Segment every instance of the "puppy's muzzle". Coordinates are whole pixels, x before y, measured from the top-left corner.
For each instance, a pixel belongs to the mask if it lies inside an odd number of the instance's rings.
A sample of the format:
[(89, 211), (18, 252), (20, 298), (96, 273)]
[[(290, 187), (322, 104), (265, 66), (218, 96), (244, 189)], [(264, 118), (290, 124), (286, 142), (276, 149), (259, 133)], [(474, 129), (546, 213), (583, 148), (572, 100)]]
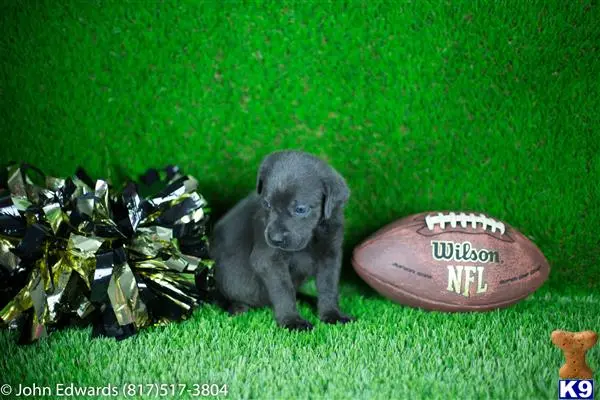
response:
[(268, 237), (269, 241), (273, 246), (281, 248), (285, 248), (289, 246), (290, 238), (290, 233), (286, 231), (278, 231), (276, 232), (268, 232)]

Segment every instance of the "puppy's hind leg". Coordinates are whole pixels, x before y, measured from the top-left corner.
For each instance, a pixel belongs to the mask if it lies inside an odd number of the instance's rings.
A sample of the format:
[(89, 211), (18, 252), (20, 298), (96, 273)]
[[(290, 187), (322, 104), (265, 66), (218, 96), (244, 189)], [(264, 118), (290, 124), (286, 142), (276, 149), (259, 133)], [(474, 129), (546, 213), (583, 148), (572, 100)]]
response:
[(231, 315), (229, 316), (233, 316), (245, 313), (250, 310), (250, 306), (246, 304), (238, 302), (231, 302), (228, 307), (227, 312)]
[(224, 311), (225, 311), (231, 315), (229, 316), (233, 316), (247, 312), (251, 307), (244, 303), (230, 300), (217, 291), (213, 296), (213, 298), (207, 302), (214, 304)]

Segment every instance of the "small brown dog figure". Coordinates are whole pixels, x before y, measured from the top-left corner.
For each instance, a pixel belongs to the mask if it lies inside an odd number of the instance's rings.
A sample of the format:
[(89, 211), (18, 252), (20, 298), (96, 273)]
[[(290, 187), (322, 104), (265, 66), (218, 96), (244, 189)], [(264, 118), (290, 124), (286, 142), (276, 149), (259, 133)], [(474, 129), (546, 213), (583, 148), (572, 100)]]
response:
[(587, 351), (597, 343), (598, 336), (594, 331), (572, 332), (556, 330), (551, 333), (551, 339), (554, 344), (563, 351), (566, 362), (559, 370), (559, 375), (561, 379), (592, 379), (593, 375), (591, 368), (587, 365), (585, 356)]

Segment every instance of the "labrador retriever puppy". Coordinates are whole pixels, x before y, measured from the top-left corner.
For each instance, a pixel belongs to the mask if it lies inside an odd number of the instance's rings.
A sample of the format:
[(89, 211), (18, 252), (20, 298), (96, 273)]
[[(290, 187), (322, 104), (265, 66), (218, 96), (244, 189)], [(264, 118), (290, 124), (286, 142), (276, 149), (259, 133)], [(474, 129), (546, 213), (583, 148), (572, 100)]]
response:
[(349, 197), (349, 190), (342, 176), (322, 160), (304, 152), (286, 150), (272, 153), (263, 159), (258, 172), (256, 190), (240, 202), (215, 224), (210, 245), (211, 256), (215, 261), (215, 278), (217, 289), (229, 302), (229, 311), (233, 314), (247, 311), (251, 307), (271, 306), (278, 325), (293, 330), (309, 330), (313, 326), (299, 315), (296, 303), (298, 288), (310, 277), (315, 276), (318, 295), (317, 306), (320, 319), (327, 323), (346, 323), (355, 319), (340, 312), (338, 304), (338, 285), (342, 261), (342, 248), (344, 219), (343, 208)]

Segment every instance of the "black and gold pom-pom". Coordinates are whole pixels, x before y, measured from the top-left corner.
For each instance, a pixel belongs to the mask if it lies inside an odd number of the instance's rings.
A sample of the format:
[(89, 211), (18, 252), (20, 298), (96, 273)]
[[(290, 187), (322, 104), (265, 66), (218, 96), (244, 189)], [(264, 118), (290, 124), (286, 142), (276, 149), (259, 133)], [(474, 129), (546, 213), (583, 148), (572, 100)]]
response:
[(189, 175), (184, 175), (175, 167), (148, 171), (137, 183), (129, 182), (120, 190), (115, 190), (104, 180), (93, 180), (80, 168), (74, 176), (65, 179), (46, 176), (34, 166), (12, 164), (0, 183), (0, 326), (20, 330), (20, 343), (30, 343), (60, 327), (93, 325), (93, 337), (102, 335), (122, 339), (133, 335), (144, 327), (187, 318), (199, 304), (210, 299), (214, 290), (212, 271), (213, 262), (209, 259), (206, 226), (209, 211), (206, 201), (197, 191), (197, 181)]

